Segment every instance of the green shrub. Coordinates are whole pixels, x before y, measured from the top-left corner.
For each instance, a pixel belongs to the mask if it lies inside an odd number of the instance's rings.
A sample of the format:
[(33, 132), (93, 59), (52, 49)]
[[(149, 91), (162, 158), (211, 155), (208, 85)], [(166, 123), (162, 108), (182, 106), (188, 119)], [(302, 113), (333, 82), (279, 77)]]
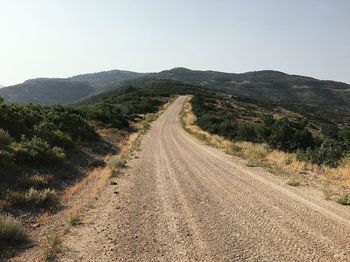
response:
[(92, 162), (91, 166), (92, 164), (92, 167), (97, 167), (95, 168), (100, 167), (104, 167), (106, 164), (104, 160), (102, 159), (96, 159)]
[(98, 136), (94, 129), (84, 120), (79, 111), (61, 106), (51, 106), (47, 111), (49, 111), (45, 115), (45, 120), (53, 124), (58, 127), (58, 129), (71, 137), (73, 141), (82, 140), (88, 140), (86, 141), (95, 140), (99, 137)]
[(11, 105), (0, 103), (0, 145), (9, 145), (12, 141), (11, 136), (15, 139), (17, 143), (22, 141), (23, 136), (30, 140), (39, 138), (48, 143), (51, 147), (55, 146), (64, 148), (72, 146), (74, 141), (83, 140), (87, 141), (96, 140), (98, 136), (94, 129), (87, 122), (81, 115), (81, 112), (72, 108), (60, 106), (43, 106), (30, 104), (24, 105)]
[(153, 113), (157, 111), (159, 106), (163, 103), (160, 100), (152, 98), (143, 98), (145, 99), (140, 99), (140, 101), (134, 101), (136, 102), (132, 108), (133, 113), (141, 114), (141, 113), (145, 114), (146, 113)]
[(122, 112), (119, 105), (106, 102), (105, 102), (94, 104), (90, 105), (86, 105), (79, 108), (87, 119), (96, 121), (100, 124), (107, 127), (118, 128), (122, 129), (123, 128), (127, 128), (129, 127), (129, 123), (127, 119)]
[(120, 176), (120, 172), (119, 172), (115, 170), (114, 169), (111, 173), (111, 177), (114, 178)]
[(196, 121), (195, 123), (202, 129), (211, 133), (219, 135), (229, 139), (233, 139), (236, 135), (237, 129), (237, 124), (232, 120), (223, 118), (223, 116), (216, 115), (208, 113), (209, 114), (203, 114), (198, 116)]
[(52, 123), (50, 123), (46, 121), (44, 121), (34, 127), (34, 130), (38, 136), (48, 142), (50, 145), (55, 146), (66, 147), (70, 147), (74, 144), (70, 136), (60, 130), (58, 130), (57, 126)]
[(350, 196), (349, 194), (345, 194), (343, 195), (339, 198), (337, 202), (340, 204), (345, 205), (350, 205)]
[(339, 133), (338, 135), (340, 142), (341, 140), (344, 147), (344, 149), (348, 152), (350, 152), (350, 127), (346, 127), (348, 128), (345, 128), (339, 131)]
[(24, 193), (15, 191), (10, 191), (6, 194), (5, 198), (6, 204), (10, 206), (20, 206), (25, 204), (26, 203), (26, 199)]
[(15, 152), (16, 158), (16, 162), (20, 163), (24, 163), (37, 165), (46, 164), (59, 163), (64, 159), (65, 155), (63, 149), (56, 147), (52, 148), (46, 141), (41, 138), (37, 137), (33, 137), (32, 139), (27, 139), (23, 137), (20, 143), (15, 143), (13, 146)]
[(0, 168), (3, 167), (8, 167), (13, 165), (14, 163), (15, 157), (14, 153), (10, 147), (2, 147), (0, 144)]
[(145, 121), (141, 124), (143, 124), (143, 129), (144, 131), (148, 131), (149, 130), (151, 126), (149, 122)]
[(263, 143), (267, 143), (272, 134), (272, 128), (275, 122), (275, 120), (272, 115), (263, 115), (261, 118), (261, 123), (256, 127), (257, 137), (258, 142)]
[(271, 133), (269, 137), (265, 138), (267, 143), (273, 148), (288, 152), (296, 151), (299, 149), (305, 149), (309, 147), (313, 147), (314, 143), (314, 140), (311, 133), (307, 129), (305, 123), (299, 122), (295, 122), (289, 121), (286, 117), (281, 119), (275, 120), (271, 127)]
[(20, 138), (22, 134), (28, 134), (29, 130), (24, 121), (22, 112), (21, 107), (13, 105), (9, 105), (1, 103), (0, 104), (0, 128), (1, 128), (9, 132), (10, 135), (15, 138)]
[(108, 167), (110, 167), (112, 169), (118, 168), (122, 168), (126, 167), (126, 161), (122, 159), (115, 157), (111, 159), (108, 163)]
[(0, 215), (0, 243), (7, 243), (22, 242), (27, 240), (27, 236), (24, 228), (20, 221), (19, 221), (13, 217), (8, 215)]
[(256, 125), (252, 123), (244, 122), (239, 122), (238, 127), (236, 138), (237, 140), (242, 141), (257, 142), (257, 138)]
[(337, 166), (344, 155), (344, 151), (342, 147), (342, 144), (336, 141), (332, 140), (325, 140), (319, 147), (313, 148), (308, 148), (307, 150), (298, 152), (297, 156), (299, 160), (309, 161), (313, 163), (319, 165), (323, 165), (321, 164), (327, 165), (331, 167), (335, 167)]
[(294, 179), (292, 179), (286, 183), (289, 185), (295, 187), (300, 186), (300, 182)]

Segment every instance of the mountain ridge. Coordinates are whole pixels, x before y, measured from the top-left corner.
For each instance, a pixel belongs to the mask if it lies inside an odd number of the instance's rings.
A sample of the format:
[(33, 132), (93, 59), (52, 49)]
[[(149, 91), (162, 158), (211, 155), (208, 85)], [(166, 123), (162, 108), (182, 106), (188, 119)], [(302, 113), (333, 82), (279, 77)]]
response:
[(319, 80), (308, 76), (290, 75), (283, 72), (272, 70), (264, 70), (241, 73), (231, 73), (209, 70), (205, 71), (199, 70), (193, 70), (181, 67), (177, 67), (156, 73), (139, 73), (123, 70), (114, 70), (78, 75), (63, 79), (40, 78), (28, 80), (21, 84), (0, 89), (0, 96), (4, 97), (5, 102), (12, 103), (25, 103), (29, 102), (43, 104), (71, 104), (80, 102), (95, 96), (108, 96), (109, 92), (130, 85), (136, 86), (153, 79), (167, 79), (210, 89), (218, 92), (222, 92), (239, 97), (291, 107), (295, 111), (307, 109), (309, 114), (321, 117), (325, 110), (320, 108), (326, 108), (331, 116), (337, 118), (341, 124), (344, 119), (349, 119), (350, 109), (350, 84), (328, 80)]

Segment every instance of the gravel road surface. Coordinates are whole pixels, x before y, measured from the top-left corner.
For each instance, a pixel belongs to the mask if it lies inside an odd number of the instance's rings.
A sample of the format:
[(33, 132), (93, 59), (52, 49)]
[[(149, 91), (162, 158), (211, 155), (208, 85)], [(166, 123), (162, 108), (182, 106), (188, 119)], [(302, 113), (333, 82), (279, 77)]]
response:
[(335, 203), (324, 200), (320, 193), (307, 188), (288, 186), (285, 181), (266, 172), (262, 169), (247, 167), (244, 161), (202, 144), (193, 138), (182, 129), (179, 116), (185, 97), (181, 96), (153, 124), (151, 129), (143, 139), (138, 158), (130, 161), (122, 176), (114, 179), (118, 185), (109, 185), (83, 220), (83, 224), (74, 228), (63, 244), (63, 252), (59, 257), (59, 261), (350, 261), (350, 213), (348, 209)]

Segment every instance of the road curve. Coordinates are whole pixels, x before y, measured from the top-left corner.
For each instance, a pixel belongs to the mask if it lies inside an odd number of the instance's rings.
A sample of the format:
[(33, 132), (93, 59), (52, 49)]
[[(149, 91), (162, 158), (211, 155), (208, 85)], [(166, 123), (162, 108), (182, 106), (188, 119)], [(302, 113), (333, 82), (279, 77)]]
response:
[(325, 201), (318, 195), (302, 188), (292, 188), (278, 178), (268, 174), (261, 169), (246, 167), (243, 162), (218, 150), (201, 144), (185, 132), (180, 125), (179, 114), (185, 97), (179, 97), (153, 125), (148, 134), (144, 137), (138, 159), (132, 160), (117, 186), (108, 186), (95, 207), (85, 219), (84, 224), (75, 228), (63, 244), (64, 248), (59, 261), (248, 261), (350, 261), (350, 220), (349, 210), (334, 203)]

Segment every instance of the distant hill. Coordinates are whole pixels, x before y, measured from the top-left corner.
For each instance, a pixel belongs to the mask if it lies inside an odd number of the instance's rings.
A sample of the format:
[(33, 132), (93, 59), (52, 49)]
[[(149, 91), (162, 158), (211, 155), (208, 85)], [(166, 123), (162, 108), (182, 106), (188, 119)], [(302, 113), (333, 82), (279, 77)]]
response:
[(19, 104), (28, 103), (43, 104), (47, 105), (54, 104), (69, 104), (75, 102), (83, 97), (87, 97), (95, 92), (95, 88), (89, 84), (90, 83), (73, 81), (65, 79), (46, 79), (42, 78), (40, 79), (28, 80), (21, 84), (8, 87), (0, 89), (0, 96), (2, 96), (6, 102), (11, 103), (15, 103)]
[(343, 83), (332, 81), (325, 81), (303, 76), (293, 75), (289, 75), (281, 72), (269, 70), (250, 72), (240, 74), (226, 73), (211, 71), (196, 71), (183, 68), (176, 68), (157, 73), (156, 77), (162, 79), (170, 79), (229, 93), (239, 97), (252, 99), (263, 102), (272, 103), (285, 106), (297, 112), (310, 114), (310, 116), (323, 118), (326, 115), (333, 118), (341, 124), (345, 123), (350, 124), (350, 85)]
[(7, 87), (0, 89), (0, 96), (4, 98), (6, 103), (15, 103), (20, 104), (27, 103), (46, 104), (44, 105), (57, 104), (69, 104), (77, 102), (87, 97), (110, 90), (114, 88), (124, 81), (129, 80), (147, 75), (145, 74), (118, 70), (113, 70), (104, 72), (94, 73), (75, 76), (65, 79), (43, 78), (28, 80), (21, 84)]
[(287, 104), (301, 103), (311, 106), (318, 105), (322, 106), (327, 105), (345, 106), (350, 107), (350, 85), (343, 83), (332, 81), (323, 81), (308, 77), (295, 75), (289, 75), (281, 72), (268, 70), (244, 73), (240, 74), (224, 73), (212, 71), (195, 71), (184, 68), (175, 68), (175, 69), (164, 71), (157, 74), (157, 78), (170, 79), (218, 90), (222, 91), (226, 91), (235, 95), (254, 99), (264, 101)]

